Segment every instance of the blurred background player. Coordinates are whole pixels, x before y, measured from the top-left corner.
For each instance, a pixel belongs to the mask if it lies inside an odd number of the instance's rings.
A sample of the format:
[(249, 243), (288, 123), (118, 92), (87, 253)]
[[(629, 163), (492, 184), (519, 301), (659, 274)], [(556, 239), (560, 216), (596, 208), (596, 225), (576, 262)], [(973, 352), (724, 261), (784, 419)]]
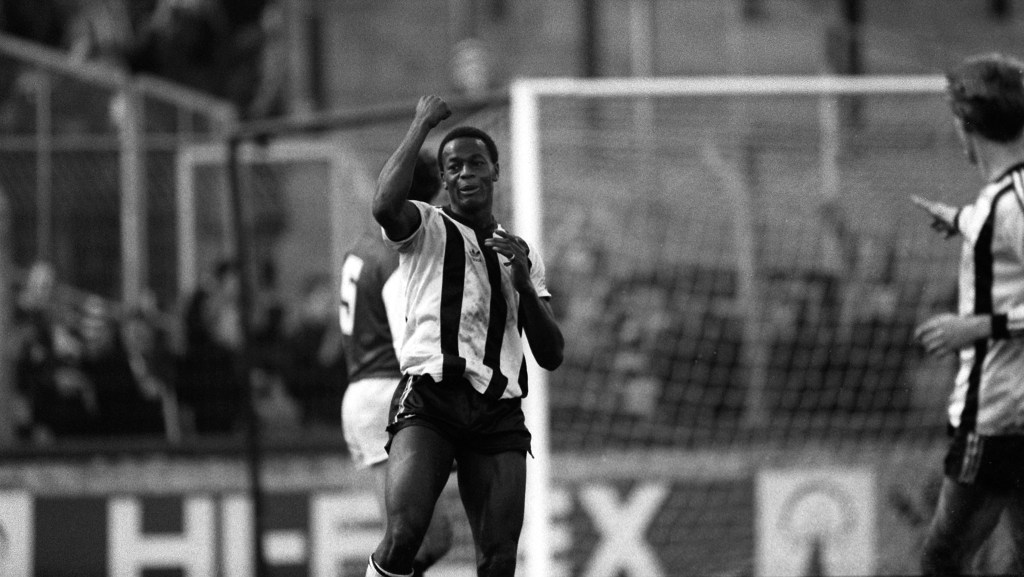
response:
[[(386, 513), (384, 497), (388, 413), (393, 395), (401, 377), (397, 353), (400, 349), (405, 330), (405, 282), (398, 270), (398, 254), (385, 245), (378, 229), (374, 227), (372, 232), (363, 236), (346, 256), (342, 267), (340, 321), (342, 339), (348, 369), (349, 383), (342, 402), (342, 424), (345, 438), (354, 464), (361, 469), (369, 469), (374, 473), (382, 516)], [(452, 532), (449, 512), (441, 505), (436, 511), (414, 561), (414, 575), (420, 575), (446, 553), (451, 546)], [(429, 153), (421, 151), (414, 170), (409, 199), (430, 204), (439, 193), (440, 181), (435, 162)]]
[(543, 260), (525, 241), (500, 227), (492, 213), (495, 185), (499, 175), (498, 151), (491, 136), (473, 127), (457, 127), (442, 137), (437, 154), (450, 204), (441, 208), (407, 199), (418, 155), (429, 132), (452, 113), (445, 102), (436, 96), (423, 96), (403, 140), (382, 168), (373, 202), (373, 216), (382, 227), (389, 247), (400, 254), (400, 266), (407, 279), (407, 328), (400, 356), (403, 377), (389, 416), (389, 457), (386, 484), (387, 525), (384, 538), (369, 559), (366, 576), (413, 575), (413, 560), (454, 461), (458, 463), (458, 486), (476, 548), (478, 577), (513, 577), (525, 507), (526, 456), (532, 444), (521, 402), (528, 386), (522, 338), (524, 334), (540, 367), (554, 371), (563, 361), (564, 340), (551, 310)]
[(915, 197), (913, 201), (932, 215), (934, 228), (946, 236), (962, 235), (958, 314), (942, 313), (923, 322), (914, 334), (929, 355), (959, 354), (960, 365), (947, 411), (952, 438), (947, 455), (939, 500), (922, 552), (922, 569), (926, 575), (955, 575), (965, 573), (974, 555), (990, 536), (1004, 512), (1015, 544), (1017, 568), (1024, 567), (1024, 403), (1024, 151), (1024, 62), (999, 54), (972, 57), (947, 74), (947, 94), (967, 158), (987, 182), (974, 202), (960, 208)]

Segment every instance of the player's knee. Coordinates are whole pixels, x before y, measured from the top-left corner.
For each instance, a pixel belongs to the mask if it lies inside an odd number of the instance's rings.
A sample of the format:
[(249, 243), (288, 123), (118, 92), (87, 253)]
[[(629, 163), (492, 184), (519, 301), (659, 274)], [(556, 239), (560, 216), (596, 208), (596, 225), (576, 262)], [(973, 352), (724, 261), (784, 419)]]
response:
[(385, 543), (387, 543), (389, 549), (411, 555), (417, 550), (423, 540), (426, 528), (423, 524), (410, 519), (399, 517), (391, 517), (388, 522), (385, 534)]

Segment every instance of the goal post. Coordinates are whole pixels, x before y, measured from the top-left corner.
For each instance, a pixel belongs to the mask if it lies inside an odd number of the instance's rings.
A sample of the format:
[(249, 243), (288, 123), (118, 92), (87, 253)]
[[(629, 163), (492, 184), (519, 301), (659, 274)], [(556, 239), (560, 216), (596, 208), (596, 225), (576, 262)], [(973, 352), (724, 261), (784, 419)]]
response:
[[(526, 577), (567, 575), (566, 551), (555, 551), (562, 537), (553, 520), (553, 496), (567, 473), (561, 465), (582, 455), (605, 460), (637, 451), (673, 455), (673, 463), (720, 452), (729, 464), (739, 455), (755, 471), (770, 466), (766, 444), (790, 456), (836, 446), (880, 456), (877, 439), (890, 438), (901, 448), (941, 439), (944, 382), (922, 391), (921, 380), (949, 375), (949, 367), (915, 357), (908, 330), (921, 315), (946, 305), (954, 278), (955, 246), (934, 242), (925, 219), (910, 208), (911, 193), (955, 203), (976, 185), (960, 154), (942, 95), (946, 81), (941, 75), (895, 76), (757, 76), (629, 78), (534, 78), (515, 81), (510, 90), (511, 187), (515, 230), (537, 245), (547, 264), (550, 281), (563, 321), (569, 348), (564, 367), (551, 375), (531, 366), (531, 389), (523, 404), (534, 439), (522, 549)], [(885, 564), (877, 550), (849, 566), (836, 556), (833, 567), (876, 568)], [(770, 562), (752, 555), (743, 569), (770, 575)], [(700, 571), (737, 570), (708, 561)], [(848, 115), (847, 100), (858, 99), (856, 119)]]

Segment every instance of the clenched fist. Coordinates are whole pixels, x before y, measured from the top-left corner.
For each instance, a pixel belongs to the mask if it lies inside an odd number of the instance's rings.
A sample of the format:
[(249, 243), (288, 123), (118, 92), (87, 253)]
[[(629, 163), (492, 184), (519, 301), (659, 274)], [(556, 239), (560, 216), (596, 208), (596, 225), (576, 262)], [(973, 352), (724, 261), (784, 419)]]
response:
[(433, 95), (427, 95), (421, 97), (418, 102), (416, 110), (416, 119), (424, 124), (429, 128), (434, 128), (443, 120), (447, 118), (451, 115), (451, 111), (447, 103), (440, 97)]

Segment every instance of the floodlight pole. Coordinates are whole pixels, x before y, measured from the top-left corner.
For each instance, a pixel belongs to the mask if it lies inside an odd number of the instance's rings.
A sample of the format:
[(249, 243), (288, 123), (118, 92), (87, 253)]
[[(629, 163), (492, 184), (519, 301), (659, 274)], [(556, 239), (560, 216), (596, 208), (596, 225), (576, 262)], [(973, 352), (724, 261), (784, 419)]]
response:
[(261, 473), (262, 452), (260, 438), (260, 421), (255, 406), (252, 377), (251, 347), (253, 290), (250, 269), (249, 238), (250, 228), (245, 214), (240, 181), (238, 151), (242, 140), (236, 135), (229, 138), (227, 164), (229, 180), (229, 219), (233, 222), (234, 238), (234, 253), (239, 279), (238, 307), (241, 327), (242, 341), (236, 356), (236, 373), (244, 388), (245, 451), (249, 484), (249, 494), (253, 516), (253, 545), (254, 577), (267, 577), (263, 540), (264, 533), (263, 496)]
[[(0, 189), (0, 334), (13, 335), (13, 313), (14, 287), (11, 238), (11, 208), (4, 191)], [(13, 406), (15, 394), (15, 385), (13, 373), (14, 360), (8, 351), (0, 351), (0, 450), (12, 447), (16, 441), (16, 435)]]

